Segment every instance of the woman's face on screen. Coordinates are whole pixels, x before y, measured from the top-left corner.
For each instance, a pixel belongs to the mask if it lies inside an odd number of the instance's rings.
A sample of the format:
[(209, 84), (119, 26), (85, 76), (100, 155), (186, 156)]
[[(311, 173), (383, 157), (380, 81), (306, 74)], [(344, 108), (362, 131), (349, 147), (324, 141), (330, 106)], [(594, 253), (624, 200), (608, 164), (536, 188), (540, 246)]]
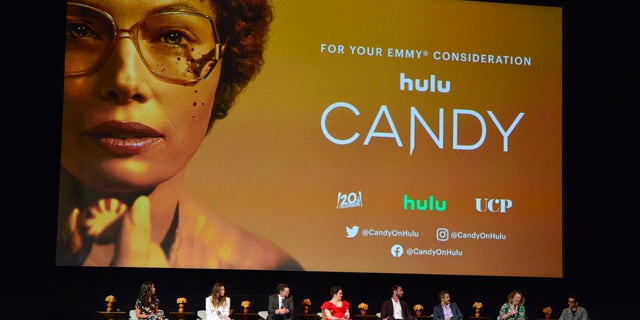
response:
[[(197, 35), (207, 39), (211, 32), (209, 22), (202, 16), (214, 16), (208, 1), (187, 0), (178, 2), (171, 0), (143, 1), (119, 0), (104, 1), (92, 0), (81, 0), (73, 4), (67, 3), (67, 50), (65, 64), (62, 135), (61, 165), (74, 176), (96, 188), (112, 192), (131, 192), (150, 188), (170, 178), (183, 169), (199, 147), (207, 131), (221, 65), (220, 61), (206, 79), (186, 84), (174, 79), (199, 72), (185, 67), (187, 61), (197, 61), (181, 58), (198, 51), (204, 41), (196, 40)], [(121, 36), (112, 41), (104, 38), (114, 38), (110, 19), (121, 29), (132, 29), (132, 32), (120, 31)], [(160, 14), (148, 19), (154, 12), (200, 12), (204, 15), (169, 15)], [(68, 76), (70, 68), (80, 70), (83, 74)], [(104, 57), (100, 63), (93, 63), (99, 56)]]

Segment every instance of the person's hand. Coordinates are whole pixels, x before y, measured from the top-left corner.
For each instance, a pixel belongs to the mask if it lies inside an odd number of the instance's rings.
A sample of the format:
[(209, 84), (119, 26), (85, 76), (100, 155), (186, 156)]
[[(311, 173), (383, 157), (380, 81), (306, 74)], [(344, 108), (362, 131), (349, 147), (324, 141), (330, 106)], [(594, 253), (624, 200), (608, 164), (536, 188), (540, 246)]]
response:
[(115, 198), (110, 198), (108, 199), (100, 199), (95, 204), (88, 208), (88, 213), (84, 218), (84, 226), (86, 230), (86, 234), (90, 237), (94, 239), (94, 242), (101, 243), (108, 243), (113, 241), (117, 234), (117, 230), (115, 222), (124, 214), (127, 209), (127, 205), (121, 201)]
[(80, 232), (81, 227), (81, 217), (79, 208), (74, 208), (68, 218), (64, 226), (61, 239), (62, 243), (69, 248), (70, 252), (74, 255), (78, 254), (81, 248), (82, 248), (83, 240), (82, 236)]
[(84, 243), (84, 238), (90, 238), (94, 242), (102, 244), (112, 242), (115, 236), (117, 227), (114, 223), (127, 209), (125, 204), (114, 198), (108, 199), (101, 199), (93, 205), (83, 214), (79, 208), (74, 208), (68, 218), (63, 230), (62, 241), (67, 244), (71, 252), (74, 254), (78, 253)]
[(120, 235), (116, 242), (111, 266), (132, 266), (155, 267), (168, 267), (168, 263), (163, 251), (158, 244), (154, 243), (151, 239), (150, 204), (149, 198), (145, 196), (141, 196), (135, 200), (131, 208), (124, 213)]
[[(156, 244), (151, 241), (150, 206), (149, 199), (144, 195), (135, 200), (134, 205), (130, 208), (123, 202), (115, 198), (101, 199), (87, 209), (85, 213), (81, 212), (79, 208), (74, 208), (66, 221), (61, 238), (62, 243), (69, 248), (70, 253), (74, 255), (79, 254), (83, 246), (94, 246), (89, 255), (82, 260), (94, 262), (103, 260), (99, 256), (106, 254), (105, 250), (110, 247), (115, 247), (108, 250), (113, 252), (110, 265), (117, 266), (166, 267), (168, 263), (162, 249)], [(107, 261), (97, 265), (107, 265)]]

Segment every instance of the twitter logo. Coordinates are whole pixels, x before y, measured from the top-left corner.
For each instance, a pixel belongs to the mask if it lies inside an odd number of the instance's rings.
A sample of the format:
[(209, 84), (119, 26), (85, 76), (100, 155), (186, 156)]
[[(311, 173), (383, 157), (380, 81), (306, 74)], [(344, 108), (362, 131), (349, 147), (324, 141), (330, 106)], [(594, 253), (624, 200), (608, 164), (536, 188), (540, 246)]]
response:
[(349, 238), (353, 238), (358, 234), (359, 226), (358, 227), (357, 225), (352, 227), (346, 226), (346, 237)]

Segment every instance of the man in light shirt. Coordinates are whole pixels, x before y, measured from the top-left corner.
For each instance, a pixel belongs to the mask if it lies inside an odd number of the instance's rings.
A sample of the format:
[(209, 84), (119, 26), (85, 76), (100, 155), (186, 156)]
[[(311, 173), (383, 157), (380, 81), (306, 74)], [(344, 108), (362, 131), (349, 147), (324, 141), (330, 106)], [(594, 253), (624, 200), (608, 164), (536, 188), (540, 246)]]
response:
[(439, 296), (441, 303), (433, 307), (433, 320), (459, 320), (463, 319), (463, 315), (456, 303), (452, 303), (450, 300), (450, 293), (446, 290), (442, 290), (444, 291), (440, 291)]
[(406, 302), (400, 300), (403, 296), (403, 288), (397, 284), (391, 287), (392, 294), (390, 299), (383, 302), (381, 308), (381, 312), (380, 319), (385, 320), (411, 320), (415, 319), (410, 315), (408, 310), (408, 306)]

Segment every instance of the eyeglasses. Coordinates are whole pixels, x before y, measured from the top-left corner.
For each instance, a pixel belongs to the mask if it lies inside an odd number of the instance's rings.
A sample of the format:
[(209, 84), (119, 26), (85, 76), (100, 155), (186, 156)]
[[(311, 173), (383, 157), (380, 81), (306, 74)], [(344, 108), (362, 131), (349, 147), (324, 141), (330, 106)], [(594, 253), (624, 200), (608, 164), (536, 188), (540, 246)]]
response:
[(577, 303), (576, 302), (575, 300), (568, 300), (568, 303), (573, 304)]
[(67, 8), (65, 67), (65, 76), (79, 76), (91, 74), (97, 70), (112, 53), (118, 41), (124, 37), (132, 40), (142, 61), (155, 76), (165, 81), (175, 83), (191, 83), (206, 79), (221, 58), (225, 46), (221, 42), (213, 18), (200, 13), (176, 11), (155, 13), (146, 17), (128, 29), (120, 29), (110, 14), (100, 9), (85, 4), (69, 2)]

